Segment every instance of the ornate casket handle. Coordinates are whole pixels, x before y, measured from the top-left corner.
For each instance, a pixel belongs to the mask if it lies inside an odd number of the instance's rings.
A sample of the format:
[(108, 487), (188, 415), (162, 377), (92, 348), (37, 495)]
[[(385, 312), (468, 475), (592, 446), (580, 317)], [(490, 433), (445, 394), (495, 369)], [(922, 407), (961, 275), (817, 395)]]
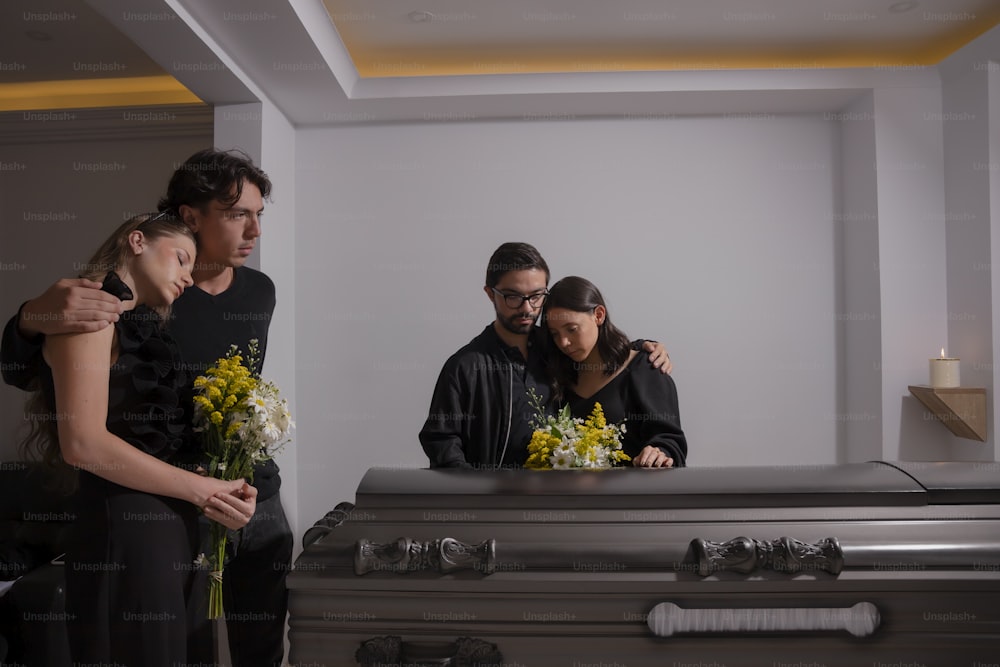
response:
[(761, 569), (768, 569), (780, 572), (797, 573), (803, 570), (822, 570), (837, 575), (843, 570), (844, 556), (838, 540), (831, 536), (814, 544), (806, 543), (787, 537), (783, 537), (767, 542), (742, 536), (722, 543), (710, 542), (699, 538), (692, 541), (691, 545), (698, 563), (698, 575), (707, 576), (718, 570), (729, 570), (745, 574)]
[(452, 642), (404, 642), (400, 636), (382, 636), (372, 638), (363, 642), (355, 654), (356, 661), (362, 667), (375, 667), (381, 665), (390, 665), (402, 667), (428, 667), (432, 666), (463, 667), (498, 667), (502, 664), (503, 658), (496, 645), (476, 638), (461, 637)]
[(461, 542), (452, 538), (445, 538), (429, 541), (420, 541), (410, 538), (402, 537), (390, 543), (376, 543), (361, 539), (356, 543), (354, 563), (355, 574), (360, 575), (375, 571), (385, 571), (397, 573), (405, 573), (422, 570), (435, 570), (442, 574), (471, 569), (489, 575), (495, 571), (495, 539), (489, 539), (474, 545)]
[(766, 608), (685, 609), (666, 601), (657, 605), (650, 611), (647, 622), (650, 629), (656, 636), (667, 637), (677, 633), (787, 632), (792, 631), (834, 631), (845, 630), (856, 637), (864, 637), (872, 634), (880, 623), (880, 615), (874, 604), (867, 602), (862, 602), (848, 608)]
[(305, 532), (302, 538), (302, 543), (303, 549), (307, 548), (313, 543), (322, 537), (326, 535), (333, 529), (340, 526), (349, 516), (354, 507), (353, 503), (345, 502), (341, 502), (332, 510)]

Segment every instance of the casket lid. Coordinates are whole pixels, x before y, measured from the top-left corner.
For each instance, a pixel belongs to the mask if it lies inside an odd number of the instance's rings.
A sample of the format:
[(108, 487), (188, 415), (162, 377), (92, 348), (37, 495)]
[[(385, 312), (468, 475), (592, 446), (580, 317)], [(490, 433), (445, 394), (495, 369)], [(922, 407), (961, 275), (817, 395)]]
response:
[(888, 464), (908, 474), (926, 490), (928, 504), (959, 504), (1000, 503), (1000, 462), (888, 462)]
[(541, 504), (549, 508), (609, 509), (622, 508), (691, 508), (805, 506), (926, 505), (934, 498), (949, 498), (951, 493), (993, 498), (990, 502), (1000, 502), (1000, 486), (995, 472), (988, 487), (986, 472), (981, 479), (959, 475), (958, 489), (955, 480), (956, 470), (908, 470), (898, 464), (871, 462), (849, 464), (727, 467), (693, 467), (665, 470), (622, 468), (603, 471), (562, 470), (554, 471), (370, 468), (356, 491), (359, 508), (431, 506), (462, 508), (497, 507), (499, 497), (506, 508), (534, 507)]

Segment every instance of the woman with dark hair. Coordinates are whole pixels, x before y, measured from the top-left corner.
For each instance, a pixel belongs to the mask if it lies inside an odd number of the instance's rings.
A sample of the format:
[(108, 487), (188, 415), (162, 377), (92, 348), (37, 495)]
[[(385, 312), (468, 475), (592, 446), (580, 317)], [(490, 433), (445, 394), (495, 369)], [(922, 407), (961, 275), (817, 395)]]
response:
[(676, 388), (671, 377), (654, 369), (646, 361), (649, 353), (631, 349), (627, 336), (611, 323), (605, 301), (597, 287), (584, 278), (569, 276), (555, 283), (547, 296), (543, 312), (543, 325), (549, 330), (552, 349), (548, 356), (555, 400), (569, 404), (572, 416), (586, 418), (592, 411), (595, 403), (601, 403), (607, 422), (624, 423), (623, 449), (632, 459), (632, 465), (639, 467), (680, 467), (686, 465), (687, 445), (680, 423)]
[(85, 279), (103, 279), (104, 289), (123, 301), (125, 311), (114, 325), (98, 331), (45, 336), (42, 351), (44, 362), (40, 372), (39, 423), (56, 427), (30, 441), (48, 459), (66, 463), (77, 471), (78, 483), (74, 503), (76, 518), (66, 552), (66, 608), (73, 664), (175, 667), (188, 662), (189, 631), (187, 608), (199, 548), (198, 513), (233, 530), (246, 525), (255, 510), (257, 490), (243, 481), (220, 481), (180, 467), (193, 454), (185, 450), (185, 411), (180, 395), (188, 381), (175, 343), (163, 328), (172, 303), (191, 283), (197, 245), (186, 224), (165, 214), (135, 217), (119, 227), (91, 259)]

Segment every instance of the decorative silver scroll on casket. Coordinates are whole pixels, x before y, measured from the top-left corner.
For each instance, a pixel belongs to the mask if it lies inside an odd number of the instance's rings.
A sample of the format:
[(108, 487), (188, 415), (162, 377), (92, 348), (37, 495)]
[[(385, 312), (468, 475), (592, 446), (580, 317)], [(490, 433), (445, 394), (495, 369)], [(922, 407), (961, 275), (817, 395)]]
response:
[(289, 577), (291, 662), (301, 666), (430, 665), (528, 667), (726, 667), (771, 665), (952, 667), (1000, 664), (1000, 463), (871, 463), (841, 465), (589, 471), (489, 471), (372, 469), (363, 477), (354, 503), (341, 503), (304, 535), (304, 549)]

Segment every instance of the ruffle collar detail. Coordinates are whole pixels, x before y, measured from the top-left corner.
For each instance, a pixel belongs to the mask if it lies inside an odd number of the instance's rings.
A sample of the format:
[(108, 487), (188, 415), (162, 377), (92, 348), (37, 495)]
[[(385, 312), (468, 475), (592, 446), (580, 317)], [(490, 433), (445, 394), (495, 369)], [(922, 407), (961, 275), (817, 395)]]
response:
[(140, 449), (163, 460), (169, 460), (181, 447), (184, 441), (185, 419), (180, 397), (187, 383), (187, 377), (180, 362), (177, 346), (163, 327), (163, 318), (151, 308), (141, 305), (123, 314), (116, 326), (118, 341), (118, 358), (112, 367), (109, 389), (108, 430)]

